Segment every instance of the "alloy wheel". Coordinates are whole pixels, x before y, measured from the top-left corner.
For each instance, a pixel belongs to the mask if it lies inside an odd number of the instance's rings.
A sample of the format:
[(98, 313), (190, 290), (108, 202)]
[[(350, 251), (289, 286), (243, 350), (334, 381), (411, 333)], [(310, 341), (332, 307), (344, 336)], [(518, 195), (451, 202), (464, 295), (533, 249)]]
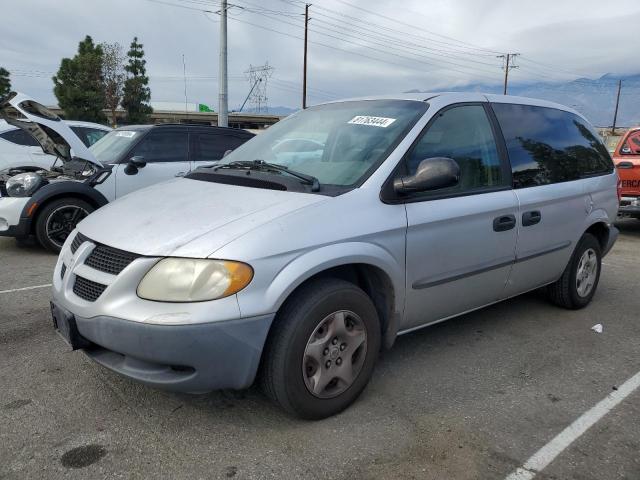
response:
[(47, 219), (46, 224), (46, 234), (52, 243), (61, 248), (69, 235), (80, 221), (90, 214), (84, 208), (73, 205), (65, 205), (58, 208), (51, 213)]

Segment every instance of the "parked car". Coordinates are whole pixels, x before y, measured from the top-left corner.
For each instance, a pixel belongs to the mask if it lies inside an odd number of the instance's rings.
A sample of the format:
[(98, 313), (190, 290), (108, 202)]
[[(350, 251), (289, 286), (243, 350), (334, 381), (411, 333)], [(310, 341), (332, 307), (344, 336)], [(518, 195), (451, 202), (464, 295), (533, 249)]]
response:
[(621, 198), (619, 210), (619, 215), (640, 219), (640, 127), (630, 129), (621, 139), (614, 152), (613, 157), (621, 182)]
[[(155, 387), (194, 393), (226, 388), (243, 389), (252, 384), (257, 374), (268, 396), (294, 415), (314, 419), (336, 414), (354, 401), (367, 384), (382, 345), (389, 349), (397, 336), (544, 286), (555, 304), (572, 309), (585, 307), (596, 293), (603, 257), (616, 241), (617, 179), (612, 160), (592, 126), (579, 113), (561, 105), (524, 98), (474, 93), (447, 93), (342, 101), (311, 107), (285, 119), (230, 154), (214, 167), (197, 169), (184, 177), (128, 195), (83, 220), (65, 243), (53, 273), (53, 325), (75, 349), (81, 349), (96, 362), (127, 377)], [(310, 149), (304, 138), (320, 141), (324, 147)], [(279, 147), (286, 139), (296, 139), (283, 153)], [(299, 157), (291, 149), (301, 144)]]
[[(4, 121), (0, 121), (0, 172), (11, 168), (34, 167), (42, 169), (51, 169), (57, 157), (44, 153), (38, 141), (27, 132), (11, 125)], [(63, 121), (87, 148), (112, 130), (110, 127), (89, 122), (69, 121)], [(67, 143), (75, 141), (68, 138)]]
[[(62, 165), (47, 170), (31, 167), (12, 168), (0, 177), (0, 206), (0, 236), (23, 238), (34, 233), (41, 245), (51, 251), (57, 252), (79, 221), (98, 208), (117, 198), (133, 191), (177, 176), (181, 176), (200, 166), (209, 165), (222, 158), (226, 151), (237, 147), (254, 135), (241, 130), (204, 126), (175, 124), (128, 126), (113, 130), (88, 148), (81, 144), (67, 125), (43, 106), (17, 93), (0, 104), (0, 114), (9, 123), (34, 137), (46, 153), (60, 159)], [(16, 109), (25, 120), (16, 118)]]

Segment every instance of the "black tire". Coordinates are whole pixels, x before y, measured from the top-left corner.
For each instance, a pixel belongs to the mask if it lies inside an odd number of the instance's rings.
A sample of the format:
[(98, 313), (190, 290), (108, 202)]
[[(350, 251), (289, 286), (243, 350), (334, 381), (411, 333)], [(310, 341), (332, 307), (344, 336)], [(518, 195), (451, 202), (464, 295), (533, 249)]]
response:
[[(565, 270), (559, 280), (554, 283), (547, 286), (547, 293), (551, 301), (558, 306), (569, 309), (581, 309), (588, 305), (591, 301), (596, 291), (598, 285), (601, 269), (601, 247), (596, 237), (586, 232), (579, 241), (569, 262)], [(581, 257), (590, 249), (595, 252), (597, 269), (595, 273), (595, 281), (586, 295), (580, 296), (576, 280)]]
[[(95, 210), (93, 206), (85, 201), (77, 198), (69, 197), (53, 201), (45, 205), (39, 212), (35, 221), (35, 229), (36, 237), (40, 245), (46, 249), (54, 253), (59, 253), (63, 243), (66, 238), (73, 230), (80, 221)], [(58, 217), (62, 218), (60, 222), (55, 222)], [(59, 226), (63, 229), (59, 232), (57, 230)]]
[[(365, 292), (353, 284), (339, 279), (327, 278), (311, 282), (301, 287), (283, 306), (276, 317), (265, 348), (260, 376), (263, 389), (268, 396), (290, 413), (301, 418), (312, 420), (326, 418), (343, 410), (356, 400), (369, 381), (380, 350), (381, 335), (380, 324), (375, 306)], [(350, 385), (343, 391), (329, 398), (320, 398), (312, 393), (307, 385), (303, 368), (307, 343), (322, 325), (324, 320), (339, 311), (347, 311), (355, 313), (361, 321), (359, 328), (366, 329), (363, 357), (358, 359), (359, 371)], [(335, 359), (334, 367), (341, 364)]]

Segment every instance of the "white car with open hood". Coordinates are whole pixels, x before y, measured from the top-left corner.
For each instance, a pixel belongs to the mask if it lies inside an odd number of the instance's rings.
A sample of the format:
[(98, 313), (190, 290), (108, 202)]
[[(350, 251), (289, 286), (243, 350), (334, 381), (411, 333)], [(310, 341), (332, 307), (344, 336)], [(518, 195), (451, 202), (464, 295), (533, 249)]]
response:
[(46, 168), (39, 166), (22, 166), (0, 172), (0, 219), (0, 236), (12, 236), (19, 239), (34, 234), (42, 246), (57, 253), (66, 239), (80, 221), (96, 209), (117, 198), (144, 187), (186, 174), (195, 168), (212, 164), (221, 159), (225, 151), (234, 149), (254, 136), (243, 130), (196, 125), (141, 125), (121, 127), (108, 133), (88, 148), (65, 122), (45, 107), (23, 94), (13, 93), (0, 101), (0, 115), (7, 123), (32, 137), (41, 146), (44, 153), (60, 161)]

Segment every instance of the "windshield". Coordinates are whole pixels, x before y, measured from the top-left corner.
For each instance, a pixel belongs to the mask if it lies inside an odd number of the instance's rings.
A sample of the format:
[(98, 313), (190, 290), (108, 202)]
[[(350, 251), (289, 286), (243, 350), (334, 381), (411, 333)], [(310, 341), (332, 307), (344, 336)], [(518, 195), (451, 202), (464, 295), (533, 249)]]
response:
[(428, 108), (425, 102), (397, 100), (374, 100), (337, 103), (308, 108), (281, 121), (243, 145), (224, 158), (219, 164), (245, 161), (260, 160), (286, 167), (291, 170), (316, 177), (322, 185), (350, 186), (356, 184), (379, 165)]
[(116, 130), (108, 133), (88, 148), (99, 161), (104, 164), (109, 164), (117, 162), (122, 154), (130, 148), (140, 137), (145, 132), (140, 130)]

